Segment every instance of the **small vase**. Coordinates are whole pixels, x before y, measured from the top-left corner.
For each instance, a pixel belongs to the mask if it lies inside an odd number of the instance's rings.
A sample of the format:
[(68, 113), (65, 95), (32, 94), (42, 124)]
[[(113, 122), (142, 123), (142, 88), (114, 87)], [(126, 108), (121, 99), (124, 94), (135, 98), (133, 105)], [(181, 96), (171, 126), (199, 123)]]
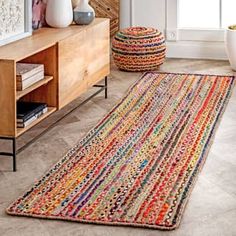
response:
[(79, 4), (73, 11), (73, 15), (74, 21), (76, 24), (83, 25), (87, 25), (91, 23), (94, 20), (95, 16), (95, 12), (93, 8), (89, 5), (88, 0), (81, 0)]
[(228, 56), (231, 66), (234, 71), (236, 71), (236, 30), (232, 29), (229, 28), (231, 27), (229, 27), (226, 32), (226, 48)]
[(57, 28), (63, 28), (68, 26), (72, 23), (73, 17), (73, 13), (72, 4), (71, 0), (47, 0), (46, 17), (46, 21), (49, 26)]

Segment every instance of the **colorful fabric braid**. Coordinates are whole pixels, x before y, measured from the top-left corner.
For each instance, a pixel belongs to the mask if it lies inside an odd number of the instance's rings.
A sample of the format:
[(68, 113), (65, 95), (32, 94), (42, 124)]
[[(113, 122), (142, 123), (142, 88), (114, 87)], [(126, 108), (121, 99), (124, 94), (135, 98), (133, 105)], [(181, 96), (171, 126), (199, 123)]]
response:
[(152, 28), (140, 27), (132, 27), (123, 30), (117, 33), (113, 40), (112, 47), (112, 52), (115, 64), (122, 70), (129, 71), (149, 71), (157, 69), (164, 61), (166, 52), (165, 39), (162, 33), (157, 30)]
[(215, 132), (227, 103), (234, 85), (234, 77), (224, 76), (196, 75), (190, 74), (146, 73), (129, 91), (127, 95), (72, 149), (67, 154), (22, 196), (17, 199), (7, 210), (8, 214), (42, 218), (55, 219), (104, 224), (137, 226), (169, 230), (174, 229), (179, 225), (184, 209), (197, 176), (204, 163)]

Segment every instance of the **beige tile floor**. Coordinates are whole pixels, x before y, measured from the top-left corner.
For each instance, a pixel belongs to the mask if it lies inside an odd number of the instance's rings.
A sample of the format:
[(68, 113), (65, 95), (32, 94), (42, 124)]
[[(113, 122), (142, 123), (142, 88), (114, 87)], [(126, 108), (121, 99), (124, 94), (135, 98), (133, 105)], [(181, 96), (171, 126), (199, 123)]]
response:
[[(98, 96), (88, 103), (71, 114), (50, 131), (29, 147), (18, 155), (18, 171), (15, 173), (11, 172), (11, 163), (10, 159), (0, 157), (0, 236), (32, 236), (37, 235), (48, 236), (59, 235), (88, 236), (164, 236), (236, 236), (236, 91), (234, 90), (233, 94), (216, 135), (214, 143), (212, 147), (205, 165), (199, 177), (184, 214), (181, 225), (177, 230), (169, 232), (139, 228), (103, 226), (59, 221), (32, 219), (34, 218), (15, 217), (6, 215), (5, 208), (22, 193), (47, 170), (65, 154), (67, 150), (78, 142), (116, 103), (126, 92), (130, 85), (134, 83), (139, 77), (141, 73), (132, 73), (120, 72), (113, 66), (109, 81), (109, 99), (105, 100), (102, 94)], [(217, 61), (189, 60), (179, 60), (169, 59), (160, 69), (161, 71), (174, 72), (186, 72), (220, 74), (233, 74), (227, 62)], [(24, 143), (39, 132), (51, 122), (73, 107), (85, 97), (88, 93), (61, 111), (53, 115), (48, 119), (21, 137), (18, 141), (19, 146)], [(0, 148), (5, 148), (7, 144), (1, 143)]]

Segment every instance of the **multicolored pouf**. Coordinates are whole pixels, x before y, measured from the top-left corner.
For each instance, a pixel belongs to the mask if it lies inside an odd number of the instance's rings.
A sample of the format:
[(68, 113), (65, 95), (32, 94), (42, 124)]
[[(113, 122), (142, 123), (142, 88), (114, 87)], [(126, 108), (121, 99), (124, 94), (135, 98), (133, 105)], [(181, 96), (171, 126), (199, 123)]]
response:
[(117, 33), (113, 40), (112, 51), (114, 61), (118, 68), (122, 70), (129, 71), (148, 71), (157, 69), (159, 65), (160, 65), (164, 62), (166, 49), (165, 43), (165, 39), (162, 33), (157, 30), (153, 28), (139, 27), (132, 27), (123, 30)]

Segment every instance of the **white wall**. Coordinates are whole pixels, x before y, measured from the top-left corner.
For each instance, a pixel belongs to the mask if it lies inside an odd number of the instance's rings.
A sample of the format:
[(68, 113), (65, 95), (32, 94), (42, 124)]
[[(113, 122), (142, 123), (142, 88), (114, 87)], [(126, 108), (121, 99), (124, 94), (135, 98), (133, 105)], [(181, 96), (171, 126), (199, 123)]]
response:
[[(164, 33), (169, 39), (169, 34), (173, 34), (172, 29), (176, 28), (176, 12), (172, 10), (176, 8), (177, 1), (171, 0), (120, 0), (120, 29), (132, 26), (142, 26), (153, 27), (158, 29)], [(184, 41), (167, 41), (167, 57), (178, 58), (194, 58), (217, 59), (227, 59), (225, 48), (223, 42), (206, 42)], [(167, 17), (167, 15), (171, 16), (173, 17)]]
[(121, 0), (120, 3), (120, 11), (121, 16), (120, 25), (121, 28), (124, 28), (132, 26), (144, 26), (157, 28), (162, 31), (165, 29), (166, 20), (166, 16), (165, 11), (166, 13), (165, 4), (165, 0)]
[(131, 8), (131, 0), (120, 0), (120, 27), (121, 29), (129, 27), (132, 25), (131, 16), (132, 15)]

